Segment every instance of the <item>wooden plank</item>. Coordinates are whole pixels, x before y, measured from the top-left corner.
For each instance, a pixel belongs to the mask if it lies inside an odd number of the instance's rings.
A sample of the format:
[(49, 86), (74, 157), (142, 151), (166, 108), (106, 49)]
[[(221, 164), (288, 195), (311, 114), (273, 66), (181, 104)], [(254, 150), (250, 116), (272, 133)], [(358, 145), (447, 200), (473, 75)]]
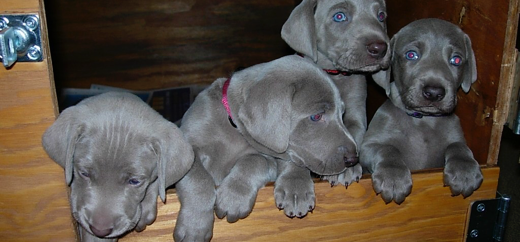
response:
[(59, 87), (74, 87), (89, 88), (92, 83), (142, 90), (196, 84), (207, 84), (219, 77), (228, 76), (238, 68), (272, 60), (286, 54), (294, 53), (280, 37), (281, 27), (295, 5), (294, 0), (270, 1), (257, 0), (251, 1), (217, 0), (155, 0), (151, 1), (129, 0), (122, 4), (118, 1), (95, 0), (89, 1), (70, 1), (48, 0), (49, 24), (49, 32), (52, 40), (51, 47), (56, 68), (56, 79)]
[[(235, 223), (230, 223), (216, 218), (213, 242), (224, 241), (462, 241), (468, 207), (475, 200), (495, 198), (499, 173), (499, 168), (483, 168), (484, 181), (481, 187), (471, 196), (465, 199), (460, 196), (452, 197), (448, 187), (442, 187), (442, 172), (413, 174), (414, 185), (412, 193), (400, 206), (393, 203), (386, 205), (381, 198), (374, 193), (370, 178), (365, 178), (346, 189), (342, 187), (331, 188), (329, 184), (324, 182), (317, 182), (315, 186), (317, 201), (316, 210), (302, 219), (295, 218), (291, 220), (275, 207), (273, 192), (273, 186), (268, 186), (260, 190), (254, 209), (250, 216)], [(174, 190), (170, 190), (167, 199), (167, 203), (158, 202), (159, 216), (155, 222), (144, 231), (140, 233), (133, 232), (120, 240), (125, 242), (142, 241), (172, 241), (172, 234), (180, 205)]]
[(495, 108), (495, 113), (493, 117), (493, 127), (491, 131), (491, 137), (488, 157), (487, 162), (490, 165), (496, 165), (499, 151), (503, 128), (508, 116), (510, 101), (510, 97), (512, 96), (515, 74), (515, 70), (517, 54), (516, 49), (519, 12), (519, 0), (511, 0), (509, 9), (506, 33), (506, 38), (505, 38), (500, 78), (500, 82), (498, 87), (497, 100)]
[[(16, 63), (9, 71), (0, 66), (0, 185), (0, 237), (1, 241), (73, 241), (75, 237), (67, 196), (67, 188), (64, 181), (63, 170), (48, 157), (41, 146), (41, 137), (46, 128), (51, 125), (55, 118), (56, 111), (54, 103), (54, 84), (50, 75), (50, 58), (47, 47), (47, 36), (43, 35), (43, 41), (45, 60), (39, 63)], [(0, 12), (7, 13), (37, 12), (44, 19), (44, 13), (40, 7), (41, 1), (9, 1), (1, 0)]]

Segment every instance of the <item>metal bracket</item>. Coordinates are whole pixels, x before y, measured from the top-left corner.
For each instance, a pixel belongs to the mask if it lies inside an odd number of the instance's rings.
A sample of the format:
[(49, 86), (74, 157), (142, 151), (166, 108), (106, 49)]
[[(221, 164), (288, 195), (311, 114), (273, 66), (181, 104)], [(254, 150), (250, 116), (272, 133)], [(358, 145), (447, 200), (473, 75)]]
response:
[(11, 67), (16, 61), (21, 62), (40, 62), (43, 60), (42, 53), (41, 41), (40, 20), (38, 14), (30, 14), (26, 15), (0, 15), (0, 57), (5, 68)]
[(510, 196), (504, 195), (496, 199), (476, 201), (471, 204), (469, 216), (469, 221), (466, 234), (466, 242), (480, 242), (499, 241), (503, 241), (503, 237), (505, 228), (507, 215), (510, 204)]

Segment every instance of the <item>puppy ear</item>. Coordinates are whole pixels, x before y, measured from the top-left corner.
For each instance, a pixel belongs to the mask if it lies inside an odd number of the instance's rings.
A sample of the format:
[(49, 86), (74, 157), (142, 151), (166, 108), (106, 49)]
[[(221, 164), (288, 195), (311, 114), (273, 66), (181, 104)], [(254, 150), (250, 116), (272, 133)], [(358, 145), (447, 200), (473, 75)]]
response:
[(385, 90), (387, 97), (388, 95), (389, 97), (391, 88), (390, 87), (391, 71), (391, 67), (389, 67), (389, 68), (385, 70), (381, 70), (373, 74), (372, 77), (375, 82)]
[(291, 124), (292, 98), (295, 92), (295, 87), (293, 84), (281, 81), (275, 78), (270, 81), (260, 81), (252, 87), (244, 102), (238, 111), (237, 119), (242, 123), (245, 130), (255, 141), (273, 151), (277, 153), (282, 153), (286, 151), (289, 145), (289, 138), (291, 131)]
[(157, 167), (159, 170), (158, 174), (159, 184), (159, 195), (162, 201), (166, 203), (166, 188), (172, 185), (182, 178), (190, 169), (194, 160), (194, 153), (192, 147), (185, 139), (182, 133), (174, 124), (170, 123), (167, 127), (167, 130), (158, 130), (162, 131), (158, 139), (154, 140), (152, 146), (158, 157), (158, 162)]
[(464, 92), (468, 93), (470, 89), (470, 87), (477, 79), (477, 72), (476, 61), (470, 38), (466, 33), (464, 36), (465, 47), (466, 49), (466, 56), (467, 60), (464, 67), (463, 78), (462, 76), (463, 80), (461, 86)]
[(281, 35), (288, 45), (297, 52), (310, 57), (316, 62), (317, 60), (317, 40), (315, 28), (314, 9), (317, 4), (317, 0), (303, 0), (291, 13), (288, 19), (284, 24), (282, 28)]
[(47, 129), (42, 137), (42, 144), (44, 149), (50, 157), (52, 159), (57, 163), (64, 168), (65, 174), (66, 184), (70, 185), (73, 178), (73, 158), (76, 144), (80, 136), (84, 129), (84, 124), (80, 122), (78, 117), (79, 113), (79, 107), (71, 107), (64, 110), (53, 124)]
[(395, 34), (393, 38), (392, 38), (390, 42), (391, 56), (390, 64), (389, 68), (385, 70), (381, 70), (373, 74), (372, 77), (375, 82), (385, 90), (387, 96), (389, 96), (391, 91), (391, 87), (390, 87), (392, 63), (395, 55), (394, 50), (395, 43), (398, 37), (398, 34)]

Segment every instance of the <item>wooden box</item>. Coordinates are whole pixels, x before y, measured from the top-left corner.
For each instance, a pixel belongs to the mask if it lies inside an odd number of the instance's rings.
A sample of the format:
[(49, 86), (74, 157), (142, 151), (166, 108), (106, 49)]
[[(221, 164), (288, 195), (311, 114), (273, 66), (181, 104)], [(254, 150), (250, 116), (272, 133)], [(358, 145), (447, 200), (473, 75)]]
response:
[[(62, 169), (47, 157), (40, 144), (41, 135), (58, 114), (56, 92), (65, 87), (87, 88), (94, 83), (139, 90), (162, 88), (195, 84), (208, 84), (218, 77), (228, 76), (235, 70), (293, 53), (280, 37), (281, 27), (298, 1), (292, 0), (269, 1), (195, 0), (62, 1), (56, 0), (40, 0), (0, 0), (0, 14), (15, 13), (39, 13), (42, 20), (44, 61), (37, 63), (17, 63), (10, 69), (0, 68), (0, 185), (0, 241), (75, 241), (74, 227), (68, 205), (67, 192)], [(302, 219), (289, 219), (274, 206), (273, 187), (269, 185), (260, 191), (254, 210), (249, 217), (232, 224), (216, 218), (213, 241), (464, 241), (469, 206), (473, 201), (495, 197), (499, 175), (497, 160), (503, 126), (506, 121), (517, 53), (515, 48), (518, 23), (518, 0), (421, 0), (387, 0), (389, 36), (414, 19), (430, 17), (441, 18), (457, 24), (471, 37), (477, 60), (478, 79), (467, 95), (460, 90), (457, 112), (461, 120), (468, 144), (482, 167), (485, 179), (481, 187), (469, 198), (451, 197), (448, 187), (443, 187), (441, 170), (424, 171), (413, 174), (414, 185), (412, 193), (402, 205), (386, 204), (374, 193), (369, 175), (347, 188), (333, 187), (324, 182), (316, 182), (317, 207), (313, 212)], [(169, 189), (166, 205), (159, 202), (159, 213), (156, 222), (141, 233), (132, 232), (120, 241), (172, 241), (173, 230), (180, 205), (174, 189)], [(378, 87), (371, 83), (369, 87), (369, 118), (386, 98)]]

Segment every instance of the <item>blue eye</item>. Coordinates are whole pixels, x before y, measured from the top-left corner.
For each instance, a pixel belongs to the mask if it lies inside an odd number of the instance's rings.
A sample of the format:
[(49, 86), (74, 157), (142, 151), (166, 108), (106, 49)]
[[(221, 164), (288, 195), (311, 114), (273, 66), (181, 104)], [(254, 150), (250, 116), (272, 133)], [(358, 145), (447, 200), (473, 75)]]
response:
[(315, 122), (320, 121), (322, 118), (323, 114), (321, 113), (317, 114), (315, 114), (310, 116), (310, 119)]
[(131, 179), (127, 182), (131, 185), (136, 186), (140, 184), (141, 183), (138, 179), (134, 178)]
[(347, 20), (347, 18), (345, 14), (346, 13), (340, 12), (336, 13), (335, 13), (333, 17), (333, 20), (336, 22), (342, 22)]
[(454, 56), (449, 60), (451, 61), (449, 61), (451, 65), (456, 66), (460, 66), (462, 63), (462, 57), (458, 56)]
[(406, 52), (405, 57), (408, 60), (416, 60), (420, 58), (418, 53), (415, 51), (409, 50), (411, 51)]
[(386, 19), (386, 13), (384, 12), (380, 12), (378, 15), (378, 19), (380, 22), (384, 22)]

